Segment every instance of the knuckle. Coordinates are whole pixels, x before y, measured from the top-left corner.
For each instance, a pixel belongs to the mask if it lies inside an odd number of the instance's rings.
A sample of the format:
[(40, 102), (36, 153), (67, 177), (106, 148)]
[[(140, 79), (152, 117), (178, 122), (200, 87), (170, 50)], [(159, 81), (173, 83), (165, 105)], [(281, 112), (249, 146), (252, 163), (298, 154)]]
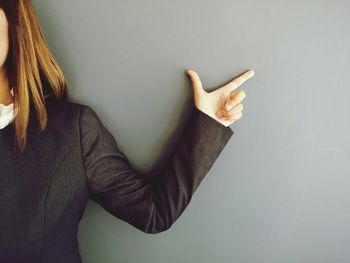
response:
[(232, 83), (234, 87), (238, 87), (239, 86), (239, 82), (236, 78), (235, 81), (234, 79)]
[(235, 113), (234, 117), (236, 120), (240, 119), (242, 116), (242, 112), (240, 112), (236, 114)]
[(235, 106), (237, 105), (238, 101), (236, 99), (232, 99), (231, 102), (232, 105)]

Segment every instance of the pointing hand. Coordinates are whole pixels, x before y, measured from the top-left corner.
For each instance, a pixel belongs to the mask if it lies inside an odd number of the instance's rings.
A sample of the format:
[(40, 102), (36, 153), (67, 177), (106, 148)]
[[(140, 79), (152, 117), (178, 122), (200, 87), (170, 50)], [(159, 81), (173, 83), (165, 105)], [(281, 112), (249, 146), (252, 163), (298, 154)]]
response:
[(195, 106), (200, 110), (216, 120), (227, 127), (234, 122), (242, 117), (242, 112), (243, 108), (242, 101), (246, 96), (245, 92), (243, 90), (239, 91), (235, 91), (238, 87), (255, 74), (254, 70), (249, 70), (244, 73), (233, 80), (227, 84), (211, 92), (208, 92), (203, 89), (201, 81), (198, 75), (195, 71), (189, 69), (186, 71), (192, 80), (192, 84), (194, 92)]

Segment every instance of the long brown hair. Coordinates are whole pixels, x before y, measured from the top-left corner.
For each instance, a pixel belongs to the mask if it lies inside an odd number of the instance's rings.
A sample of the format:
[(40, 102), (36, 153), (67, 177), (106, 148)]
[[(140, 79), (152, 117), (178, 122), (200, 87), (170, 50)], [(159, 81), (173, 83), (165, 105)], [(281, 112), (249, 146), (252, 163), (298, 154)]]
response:
[(50, 50), (44, 36), (37, 16), (30, 0), (0, 0), (0, 7), (4, 10), (9, 26), (9, 52), (4, 65), (6, 69), (10, 88), (13, 88), (14, 104), (14, 109), (17, 113), (14, 121), (15, 131), (15, 138), (16, 144), (21, 151), (25, 149), (27, 138), (27, 130), (31, 105), (35, 108), (39, 129), (44, 130), (47, 124), (47, 113), (45, 105), (45, 97), (53, 96), (57, 99), (67, 99), (69, 87), (63, 73)]

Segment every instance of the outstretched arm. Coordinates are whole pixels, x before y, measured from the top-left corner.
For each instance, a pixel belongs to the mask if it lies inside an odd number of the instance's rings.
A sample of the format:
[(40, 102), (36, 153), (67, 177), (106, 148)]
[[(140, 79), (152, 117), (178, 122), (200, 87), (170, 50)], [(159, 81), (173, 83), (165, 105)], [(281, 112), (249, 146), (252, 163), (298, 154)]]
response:
[[(240, 109), (239, 104), (243, 98), (241, 92), (230, 97), (231, 86), (227, 85), (211, 93), (201, 90), (198, 76), (191, 76), (195, 86), (195, 104), (188, 119), (181, 132), (179, 140), (174, 151), (168, 159), (162, 171), (152, 181), (145, 178), (142, 172), (132, 167), (127, 157), (120, 149), (114, 137), (106, 128), (94, 110), (86, 105), (81, 106), (80, 119), (80, 129), (82, 156), (90, 195), (92, 199), (98, 203), (113, 215), (146, 233), (158, 233), (169, 229), (188, 205), (194, 193), (216, 160), (234, 132), (228, 125), (239, 116)], [(229, 111), (219, 108), (226, 105), (225, 103), (233, 103), (233, 109)], [(224, 114), (223, 118), (218, 118), (215, 114), (219, 110)], [(233, 84), (238, 84), (237, 80)]]

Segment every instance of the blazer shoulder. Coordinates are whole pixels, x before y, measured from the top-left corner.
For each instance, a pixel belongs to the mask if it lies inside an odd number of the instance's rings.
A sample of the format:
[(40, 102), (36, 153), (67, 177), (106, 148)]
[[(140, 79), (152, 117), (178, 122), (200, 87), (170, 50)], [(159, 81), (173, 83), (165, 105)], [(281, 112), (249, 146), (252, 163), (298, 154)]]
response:
[(47, 99), (46, 102), (46, 107), (48, 114), (50, 114), (52, 119), (58, 118), (63, 116), (66, 117), (77, 115), (76, 117), (79, 117), (79, 115), (83, 108), (91, 108), (88, 105), (74, 101), (68, 100)]
[(47, 99), (45, 103), (46, 108), (48, 117), (48, 125), (56, 130), (61, 130), (67, 132), (73, 132), (79, 129), (80, 120), (80, 116), (83, 109), (87, 107), (90, 109), (88, 105), (74, 101), (68, 100)]

